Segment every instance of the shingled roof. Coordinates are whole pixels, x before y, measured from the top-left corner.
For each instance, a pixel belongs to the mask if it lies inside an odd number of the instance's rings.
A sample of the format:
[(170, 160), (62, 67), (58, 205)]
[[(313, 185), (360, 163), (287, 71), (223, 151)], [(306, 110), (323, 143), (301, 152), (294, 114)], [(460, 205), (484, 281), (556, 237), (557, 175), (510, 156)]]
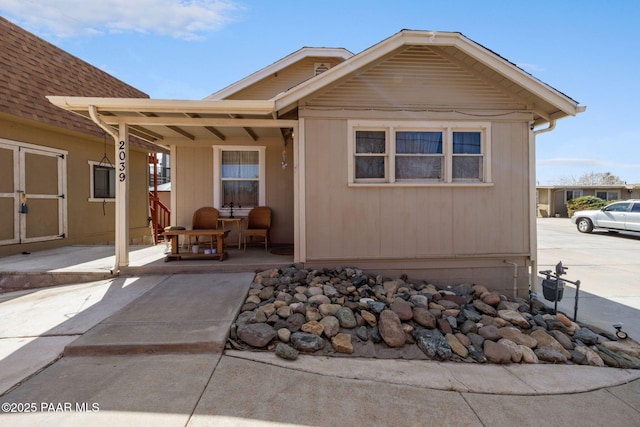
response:
[[(147, 94), (119, 80), (107, 73), (30, 33), (0, 16), (0, 113), (6, 114), (100, 137), (104, 136), (104, 131), (89, 119), (59, 108), (50, 103), (46, 97), (48, 95), (105, 97), (150, 98)], [(142, 141), (135, 141), (131, 143), (155, 152), (162, 150), (157, 147)]]

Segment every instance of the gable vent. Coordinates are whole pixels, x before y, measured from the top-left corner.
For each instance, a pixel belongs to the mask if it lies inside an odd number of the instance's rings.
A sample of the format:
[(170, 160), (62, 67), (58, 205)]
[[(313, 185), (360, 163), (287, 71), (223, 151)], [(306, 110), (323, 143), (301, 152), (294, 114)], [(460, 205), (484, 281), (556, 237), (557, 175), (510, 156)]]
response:
[(326, 71), (331, 68), (331, 63), (322, 62), (320, 63), (314, 63), (314, 76), (316, 76)]

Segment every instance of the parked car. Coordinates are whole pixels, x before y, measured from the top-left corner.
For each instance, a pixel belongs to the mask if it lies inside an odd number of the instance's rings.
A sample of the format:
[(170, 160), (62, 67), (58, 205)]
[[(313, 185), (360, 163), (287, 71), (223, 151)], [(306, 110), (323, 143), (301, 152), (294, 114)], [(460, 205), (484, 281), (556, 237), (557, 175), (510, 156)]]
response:
[(571, 218), (572, 223), (576, 225), (579, 232), (586, 233), (590, 233), (596, 228), (606, 229), (616, 231), (640, 231), (640, 200), (626, 200), (624, 201), (614, 202), (599, 210), (590, 210), (576, 211)]

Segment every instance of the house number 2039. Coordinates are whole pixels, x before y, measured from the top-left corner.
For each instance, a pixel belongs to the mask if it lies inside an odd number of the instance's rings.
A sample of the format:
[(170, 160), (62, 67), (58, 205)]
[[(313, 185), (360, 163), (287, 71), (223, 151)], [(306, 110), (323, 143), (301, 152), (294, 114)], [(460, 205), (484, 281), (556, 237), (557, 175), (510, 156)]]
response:
[(124, 182), (126, 178), (126, 160), (125, 141), (119, 141), (118, 154), (119, 166), (118, 170), (119, 174), (119, 180), (120, 182)]

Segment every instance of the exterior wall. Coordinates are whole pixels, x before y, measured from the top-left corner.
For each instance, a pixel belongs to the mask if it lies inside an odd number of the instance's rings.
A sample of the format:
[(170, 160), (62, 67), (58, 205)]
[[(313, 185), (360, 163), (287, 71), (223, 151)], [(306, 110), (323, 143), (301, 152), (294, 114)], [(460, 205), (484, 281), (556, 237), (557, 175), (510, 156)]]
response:
[[(100, 162), (104, 154), (104, 140), (69, 132), (65, 133), (54, 127), (37, 127), (35, 122), (14, 120), (7, 116), (0, 116), (0, 138), (68, 151), (67, 162), (67, 207), (68, 233), (64, 239), (23, 244), (13, 244), (0, 246), (0, 256), (15, 254), (25, 251), (36, 251), (77, 244), (113, 244), (115, 237), (115, 203), (111, 202), (105, 204), (103, 213), (103, 202), (89, 202), (90, 192), (90, 174), (89, 161)], [(151, 230), (148, 225), (148, 169), (147, 154), (140, 151), (130, 150), (130, 238), (132, 243), (151, 243)], [(114, 162), (115, 150), (112, 139), (107, 137), (107, 156)], [(36, 177), (29, 178), (42, 179), (47, 177)]]
[(280, 93), (289, 89), (297, 85), (302, 82), (314, 77), (314, 67), (315, 63), (319, 63), (330, 64), (332, 67), (338, 64), (341, 60), (328, 58), (311, 57), (307, 57), (284, 69), (230, 96), (225, 99), (252, 100), (262, 100), (269, 99)]
[[(289, 167), (283, 170), (281, 164), (283, 145), (282, 138), (261, 138), (256, 143), (251, 140), (241, 139), (230, 140), (223, 143), (214, 140), (191, 147), (177, 146), (172, 151), (172, 173), (174, 178), (172, 182), (172, 191), (175, 195), (176, 205), (171, 207), (173, 224), (191, 228), (193, 211), (204, 206), (213, 206), (213, 166), (213, 145), (241, 145), (266, 146), (266, 203), (272, 210), (271, 242), (275, 244), (292, 244), (294, 240), (293, 231), (293, 149), (290, 143), (286, 148)], [(233, 229), (229, 237), (229, 242), (237, 242), (237, 234)], [(234, 216), (246, 216), (247, 212), (237, 212)]]
[[(527, 259), (530, 255), (529, 192), (528, 123), (524, 121), (492, 122), (491, 151), (493, 185), (484, 187), (453, 186), (403, 187), (349, 187), (347, 176), (347, 136), (348, 130), (346, 118), (314, 118), (311, 111), (305, 111), (306, 211), (306, 260), (309, 265), (355, 265), (381, 272), (406, 272), (411, 277), (424, 277), (435, 283), (448, 284), (465, 282), (478, 283), (506, 291), (513, 290), (513, 267), (503, 261), (518, 262), (518, 287), (520, 293), (526, 292), (528, 283)], [(371, 119), (389, 118), (389, 113), (382, 117), (371, 112)], [(419, 120), (430, 120), (427, 114)]]

